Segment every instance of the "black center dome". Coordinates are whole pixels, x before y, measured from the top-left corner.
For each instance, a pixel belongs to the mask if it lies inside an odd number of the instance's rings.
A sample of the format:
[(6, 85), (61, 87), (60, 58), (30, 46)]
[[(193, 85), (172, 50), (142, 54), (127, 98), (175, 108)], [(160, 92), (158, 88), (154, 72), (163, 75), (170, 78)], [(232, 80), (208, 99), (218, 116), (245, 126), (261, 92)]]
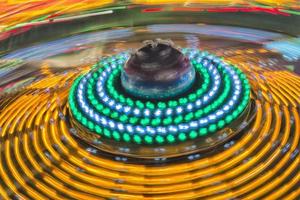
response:
[(139, 49), (129, 58), (122, 71), (122, 84), (126, 91), (135, 96), (146, 98), (151, 98), (156, 99), (170, 97), (177, 95), (183, 92), (191, 86), (195, 78), (195, 70), (190, 64), (189, 59), (183, 55), (180, 51), (172, 46), (171, 43), (158, 41), (157, 40), (146, 43), (146, 45)]

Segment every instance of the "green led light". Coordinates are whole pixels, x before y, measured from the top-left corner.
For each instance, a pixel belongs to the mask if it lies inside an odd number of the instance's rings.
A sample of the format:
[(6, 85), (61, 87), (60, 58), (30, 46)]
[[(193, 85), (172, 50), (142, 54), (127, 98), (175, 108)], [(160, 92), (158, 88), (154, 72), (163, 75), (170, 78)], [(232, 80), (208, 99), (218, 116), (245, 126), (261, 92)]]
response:
[(152, 144), (153, 142), (153, 138), (151, 136), (147, 135), (146, 135), (144, 139), (147, 144)]
[(197, 136), (198, 135), (196, 131), (191, 131), (189, 134), (190, 139), (195, 139)]
[(213, 125), (210, 125), (208, 129), (210, 131), (208, 132), (212, 132), (211, 133), (216, 131), (217, 129), (217, 125), (215, 124), (211, 124)]
[(96, 133), (101, 134), (102, 134), (102, 130), (100, 126), (96, 125), (95, 128)]
[(159, 135), (155, 137), (155, 139), (157, 143), (162, 144), (164, 142), (164, 138), (161, 136)]
[(220, 129), (223, 128), (225, 125), (225, 121), (224, 120), (220, 120), (217, 125), (219, 129), (220, 127)]
[(123, 135), (123, 140), (126, 142), (130, 142), (131, 138), (129, 134), (125, 133)]
[[(89, 105), (100, 115), (117, 122), (126, 123), (143, 127), (148, 126), (155, 127), (160, 126), (179, 125), (183, 123), (188, 123), (194, 120), (198, 120), (203, 117), (207, 116), (223, 105), (233, 93), (232, 89), (233, 85), (230, 74), (221, 65), (217, 66), (218, 71), (221, 76), (222, 84), (215, 97), (213, 97), (213, 101), (207, 102), (196, 109), (194, 105), (190, 111), (185, 110), (179, 114), (174, 111), (179, 105), (186, 109), (185, 106), (189, 103), (195, 102), (197, 99), (201, 98), (212, 89), (211, 76), (206, 68), (193, 59), (191, 61), (196, 67), (196, 71), (200, 77), (200, 81), (195, 87), (192, 92), (186, 95), (166, 101), (147, 101), (132, 99), (122, 92), (117, 85), (119, 80), (122, 64), (117, 64), (119, 61), (115, 57), (110, 59), (116, 61), (104, 61), (100, 66), (105, 65), (97, 70), (97, 71), (90, 73), (91, 75), (87, 80), (84, 90), (85, 99), (88, 100)], [(180, 142), (189, 139), (194, 139), (200, 136), (206, 136), (208, 132), (213, 133), (229, 124), (240, 115), (248, 105), (250, 97), (250, 86), (246, 76), (239, 69), (232, 66), (232, 69), (236, 71), (242, 84), (242, 95), (239, 100), (233, 108), (231, 113), (224, 115), (224, 117), (214, 122), (215, 124), (210, 123), (205, 127), (200, 128), (196, 131), (187, 130), (175, 135), (170, 134), (150, 136), (150, 135), (141, 136), (136, 134), (131, 137), (128, 133), (115, 131), (102, 127), (94, 121), (88, 113), (83, 112), (77, 99), (78, 86), (81, 80), (85, 75), (78, 77), (74, 82), (70, 90), (69, 99), (69, 106), (70, 110), (77, 121), (90, 130), (109, 138), (112, 138), (117, 141), (133, 142), (139, 144), (155, 144), (174, 143), (177, 138)], [(152, 112), (159, 108), (162, 112), (162, 115), (150, 114), (149, 117), (134, 115), (131, 113), (125, 114), (116, 110), (112, 106), (111, 108), (104, 102), (100, 98), (97, 94), (96, 86), (98, 79), (106, 68), (113, 64), (112, 62), (119, 66), (112, 70), (107, 77), (105, 84), (105, 88), (107, 95), (122, 105), (131, 107), (131, 111), (138, 107), (142, 114), (147, 107)], [(165, 114), (165, 109), (172, 108), (173, 112), (168, 115)]]
[(111, 134), (109, 130), (108, 129), (104, 129), (104, 131), (103, 132), (106, 137), (110, 138), (111, 136)]
[(141, 137), (138, 135), (134, 135), (133, 138), (136, 143), (140, 144), (142, 141)]
[(200, 136), (202, 136), (207, 135), (208, 131), (207, 132), (207, 128), (201, 128), (199, 131)]
[(88, 127), (90, 130), (94, 130), (94, 124), (90, 121), (88, 121)]
[(168, 135), (167, 138), (168, 143), (172, 143), (175, 142), (175, 137), (172, 135)]
[(120, 135), (117, 131), (113, 131), (113, 133), (112, 134), (114, 139), (118, 141), (121, 139)]
[(226, 123), (231, 123), (233, 119), (234, 118), (230, 115), (228, 115), (225, 119)]
[(178, 137), (179, 140), (181, 141), (185, 141), (187, 138), (185, 133), (180, 133)]
[(87, 126), (88, 120), (87, 122), (87, 118), (83, 117), (81, 121), (84, 126)]

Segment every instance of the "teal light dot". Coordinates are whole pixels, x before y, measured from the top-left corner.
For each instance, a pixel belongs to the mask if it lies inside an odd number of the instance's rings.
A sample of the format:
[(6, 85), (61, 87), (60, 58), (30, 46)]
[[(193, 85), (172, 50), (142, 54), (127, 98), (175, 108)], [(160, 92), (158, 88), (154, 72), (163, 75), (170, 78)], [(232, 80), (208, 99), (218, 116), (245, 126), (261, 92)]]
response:
[(196, 119), (197, 118), (200, 118), (203, 114), (203, 110), (198, 110), (195, 114)]
[(150, 109), (154, 109), (155, 108), (154, 104), (148, 101), (146, 104), (146, 107)]
[(175, 137), (173, 135), (169, 134), (167, 137), (167, 142), (171, 143), (175, 142)]
[(140, 120), (140, 123), (144, 126), (149, 125), (150, 121), (150, 119), (148, 118), (144, 118)]
[(138, 100), (137, 102), (136, 100), (136, 106), (141, 109), (143, 109), (145, 107), (143, 103), (142, 102)]
[(120, 120), (122, 122), (126, 122), (128, 119), (129, 118), (125, 115), (121, 115)]
[(88, 122), (88, 127), (90, 130), (94, 130), (94, 126), (93, 122), (89, 121)]
[(161, 136), (159, 135), (155, 137), (155, 139), (157, 143), (162, 144), (164, 142), (164, 138)]
[(131, 124), (136, 124), (138, 122), (139, 118), (135, 117), (131, 117), (129, 121)]
[(195, 94), (190, 94), (189, 97), (190, 102), (191, 101), (195, 101), (197, 97)]
[(238, 113), (241, 113), (243, 110), (243, 106), (241, 104), (240, 107), (239, 105), (237, 109)]
[(96, 133), (101, 134), (102, 134), (102, 130), (100, 126), (96, 125), (95, 128)]
[(210, 133), (211, 132), (212, 133), (216, 131), (217, 129), (217, 125), (215, 124), (211, 124), (208, 129)]
[(103, 114), (107, 115), (111, 113), (109, 112), (111, 112), (109, 108), (105, 108), (102, 110)]
[(219, 120), (217, 124), (218, 128), (223, 128), (225, 125), (225, 121), (224, 120), (220, 120), (220, 122)]
[(98, 104), (96, 107), (97, 110), (101, 111), (103, 109), (103, 105), (102, 104)]
[(231, 123), (233, 119), (234, 118), (230, 115), (228, 115), (228, 117), (227, 115), (225, 119), (226, 123)]
[(185, 133), (181, 133), (178, 135), (178, 139), (181, 141), (185, 141), (187, 138)]
[(94, 100), (91, 100), (91, 103), (94, 105), (98, 105), (98, 101), (96, 99), (92, 99)]
[(199, 131), (200, 136), (204, 136), (207, 135), (208, 131), (207, 128), (201, 128)]
[(121, 137), (120, 138), (120, 134), (116, 131), (112, 131), (114, 132), (112, 133), (113, 137), (115, 140), (119, 141)]
[(182, 105), (186, 104), (188, 101), (186, 98), (180, 98), (179, 100), (179, 104)]
[(195, 131), (191, 131), (189, 134), (190, 139), (195, 139), (197, 136), (197, 132)]
[(113, 112), (111, 115), (111, 117), (115, 119), (118, 118), (119, 115), (118, 112)]
[(83, 117), (82, 116), (82, 121), (81, 121), (84, 126), (87, 126), (88, 120), (87, 122), (87, 118)]
[(164, 125), (168, 125), (172, 123), (172, 118), (170, 117), (168, 117), (164, 119), (163, 122)]
[(130, 142), (131, 138), (129, 134), (125, 133), (123, 135), (123, 140), (126, 142)]
[(140, 136), (138, 135), (134, 135), (133, 138), (136, 143), (140, 144), (142, 140)]
[(183, 120), (183, 116), (180, 115), (178, 116), (174, 119), (174, 123), (177, 124), (181, 123)]
[(164, 109), (166, 108), (166, 104), (163, 102), (158, 102), (157, 106), (159, 107), (157, 108)]
[(151, 136), (147, 135), (146, 135), (144, 139), (147, 144), (152, 144), (153, 142), (153, 138)]
[(156, 118), (154, 119), (153, 119), (151, 123), (153, 125), (151, 126), (156, 126), (160, 124), (161, 120), (160, 118)]
[(194, 114), (195, 113), (191, 112), (190, 113), (186, 115), (184, 119), (185, 119), (186, 122), (190, 121), (194, 116)]
[(104, 131), (103, 131), (105, 136), (109, 138), (111, 137), (111, 134), (109, 130), (108, 129), (104, 129)]
[(235, 119), (238, 115), (239, 114), (237, 110), (235, 110), (232, 114)]
[(210, 105), (206, 107), (205, 107), (203, 111), (204, 111), (205, 114), (209, 113), (211, 110), (211, 105)]

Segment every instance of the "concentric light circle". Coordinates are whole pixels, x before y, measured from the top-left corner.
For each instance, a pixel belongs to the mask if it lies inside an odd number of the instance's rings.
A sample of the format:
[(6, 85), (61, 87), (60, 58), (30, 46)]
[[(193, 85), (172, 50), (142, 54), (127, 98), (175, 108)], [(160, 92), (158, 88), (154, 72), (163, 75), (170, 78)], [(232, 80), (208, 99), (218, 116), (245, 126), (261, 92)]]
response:
[(84, 75), (77, 78), (74, 83), (70, 91), (69, 100), (71, 113), (79, 124), (94, 133), (106, 138), (129, 143), (154, 145), (159, 145), (175, 143), (197, 138), (222, 129), (240, 116), (247, 106), (250, 98), (250, 87), (246, 76), (237, 68), (224, 62), (220, 59), (208, 53), (192, 49), (183, 49), (182, 52), (189, 57), (192, 66), (196, 69), (197, 79), (192, 89), (185, 94), (180, 96), (162, 101), (136, 99), (125, 92), (120, 85), (120, 73), (123, 66), (128, 57), (128, 53), (122, 53), (102, 60), (94, 66), (93, 70)]

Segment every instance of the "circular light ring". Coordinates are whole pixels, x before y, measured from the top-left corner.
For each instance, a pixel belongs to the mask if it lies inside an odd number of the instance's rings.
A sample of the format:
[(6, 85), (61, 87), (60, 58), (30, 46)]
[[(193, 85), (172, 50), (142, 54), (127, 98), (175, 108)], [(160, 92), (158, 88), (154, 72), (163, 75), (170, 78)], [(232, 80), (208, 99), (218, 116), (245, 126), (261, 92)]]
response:
[[(107, 112), (102, 114), (107, 114), (107, 113), (110, 113), (111, 110), (107, 110)], [(94, 101), (93, 101), (94, 99), (88, 99), (92, 101), (92, 104), (95, 104), (93, 103)], [(91, 88), (93, 86), (89, 85), (89, 88)], [(102, 108), (103, 108), (103, 105), (102, 105)], [(106, 99), (108, 99), (106, 98)], [(89, 90), (88, 90), (89, 91)], [(228, 90), (227, 91), (228, 91)], [(228, 92), (227, 92), (228, 93)], [(105, 109), (104, 109), (105, 110)]]
[[(206, 92), (209, 88), (210, 82), (211, 82), (211, 78), (206, 68), (204, 68), (199, 65), (194, 66), (196, 70), (201, 77), (203, 83), (200, 88), (188, 95), (188, 97), (183, 97), (178, 99), (174, 99), (167, 101), (160, 101), (156, 102), (150, 101), (144, 102), (140, 100), (135, 100), (129, 97), (126, 97), (116, 89), (116, 84), (118, 84), (118, 79), (121, 73), (119, 68), (110, 76), (106, 79), (104, 83), (101, 83), (99, 79), (99, 84), (97, 84), (97, 89), (98, 93), (97, 98), (102, 102), (102, 98), (99, 96), (103, 90), (103, 92), (105, 97), (109, 97), (113, 102), (119, 101), (121, 105), (126, 105), (135, 106), (138, 113), (141, 113), (142, 109), (146, 108), (149, 110), (148, 114), (143, 114), (147, 116), (155, 115), (160, 110), (162, 116), (174, 115), (175, 113), (174, 108), (179, 105), (184, 106), (184, 111), (188, 110), (191, 111), (187, 108), (187, 104), (191, 105), (191, 103), (195, 104), (194, 102)], [(124, 114), (135, 115), (135, 111), (131, 110)], [(197, 107), (200, 108), (203, 104), (198, 104)], [(107, 104), (107, 101), (102, 103)], [(137, 115), (140, 117), (140, 114)]]
[(92, 114), (92, 113), (91, 112), (91, 114)]
[[(202, 71), (204, 75), (204, 80), (201, 88), (197, 90), (197, 94), (193, 93), (188, 96), (188, 98), (184, 97), (180, 98), (178, 102), (176, 99), (166, 102), (159, 102), (157, 103), (148, 101), (145, 105), (140, 101), (135, 101), (129, 98), (124, 99), (122, 94), (119, 95), (123, 98), (115, 98), (115, 95), (107, 95), (107, 93), (113, 93), (110, 91), (115, 91), (115, 89), (112, 85), (112, 81), (109, 81), (105, 78), (99, 78), (97, 86), (97, 94), (101, 95), (96, 95), (98, 100), (103, 104), (108, 107), (113, 111), (116, 111), (125, 114), (128, 116), (142, 117), (141, 116), (147, 117), (152, 116), (159, 117), (163, 116), (168, 118), (175, 115), (181, 115), (186, 113), (190, 113), (194, 108), (198, 109), (210, 103), (220, 89), (220, 76), (218, 71), (211, 64), (209, 68), (211, 72), (210, 76), (209, 75), (206, 68), (204, 67), (196, 61), (192, 60), (194, 64), (196, 69), (200, 72)], [(117, 72), (115, 68), (120, 68), (113, 64), (112, 71), (110, 68), (104, 76), (106, 77), (108, 73), (112, 72), (108, 79), (112, 78), (117, 77)], [(212, 86), (213, 90), (206, 94), (201, 97), (201, 96), (208, 88), (210, 81), (210, 77), (213, 77), (213, 84)], [(205, 109), (206, 113), (211, 110), (210, 108), (214, 108), (220, 105), (222, 101), (216, 101), (216, 103), (209, 107)], [(171, 105), (176, 105), (180, 104), (180, 112), (176, 112), (176, 109)], [(201, 110), (197, 113), (197, 117), (201, 116), (203, 112)], [(143, 111), (142, 108), (147, 107), (148, 103), (152, 105)], [(223, 101), (227, 95), (229, 91), (223, 95)], [(221, 67), (219, 66), (223, 74), (227, 75)], [(93, 101), (96, 97), (92, 96), (90, 101)], [(96, 76), (93, 77), (96, 78), (100, 75), (96, 73)], [(121, 109), (123, 105), (126, 109)], [(103, 107), (99, 107), (100, 112)], [(109, 87), (105, 90), (104, 86)], [(121, 102), (115, 102), (119, 100)], [(147, 123), (142, 125), (148, 125)], [(90, 94), (93, 95), (91, 91)]]
[[(205, 53), (204, 52), (200, 53), (189, 55), (191, 62), (203, 79), (203, 83), (200, 88), (198, 88), (196, 92), (190, 94), (186, 97), (184, 97), (177, 99), (173, 99), (169, 101), (165, 102), (160, 101), (156, 102), (152, 102), (148, 101), (145, 104), (141, 101), (135, 101), (128, 97), (124, 97), (122, 94), (117, 92), (112, 83), (114, 78), (116, 78), (115, 74), (109, 77), (108, 83), (102, 83), (100, 79), (97, 84), (98, 94), (104, 91), (104, 95), (100, 95), (100, 100), (105, 96), (110, 96), (110, 98), (114, 98), (112, 100), (120, 101), (121, 104), (126, 104), (132, 106), (136, 105), (137, 108), (135, 110), (140, 113), (139, 109), (148, 108), (146, 116), (153, 116), (160, 111), (162, 116), (165, 114), (165, 116), (170, 115), (167, 113), (176, 114), (174, 108), (178, 106), (185, 106), (181, 113), (190, 112), (192, 106), (199, 108), (201, 107), (211, 99), (213, 99), (217, 92), (217, 89), (213, 90), (210, 95), (203, 96), (202, 99), (198, 99), (207, 91), (212, 79), (213, 79), (213, 88), (219, 88), (220, 84), (220, 76), (215, 66), (213, 65), (207, 65), (210, 63), (204, 63), (206, 67), (203, 67), (201, 61), (204, 57)], [(109, 95), (105, 94), (105, 91), (103, 90), (104, 86), (109, 86), (108, 91)], [(130, 109), (125, 114), (130, 115), (134, 111)], [(111, 63), (112, 68), (116, 68), (115, 63)], [(186, 54), (190, 53), (188, 51)], [(193, 104), (196, 100), (197, 102)], [(137, 116), (140, 117), (140, 115)]]
[[(181, 118), (183, 122), (186, 117), (186, 121), (196, 118), (198, 118), (204, 114), (214, 109), (221, 104), (228, 95), (230, 90), (230, 80), (227, 74), (223, 71), (226, 85), (225, 89), (222, 95), (215, 102), (215, 103), (207, 108), (201, 109), (202, 105), (210, 103), (209, 99), (216, 95), (215, 92), (209, 93), (212, 95), (204, 95), (204, 98), (200, 98), (195, 102), (200, 102), (200, 104), (196, 104), (192, 102), (184, 103), (188, 106), (182, 107), (181, 113), (176, 112), (176, 108), (165, 107), (167, 109), (160, 109), (162, 108), (154, 109), (142, 109), (134, 107), (135, 104), (138, 104), (138, 101), (131, 100), (130, 103), (128, 101), (129, 106), (122, 103), (117, 102), (110, 96), (106, 95), (105, 89), (101, 88), (101, 90), (97, 89), (97, 93), (100, 93), (101, 97), (97, 99), (97, 95), (94, 94), (93, 90), (95, 82), (96, 81), (92, 79), (98, 79), (100, 73), (94, 73), (98, 74), (89, 80), (88, 95), (89, 100), (98, 111), (102, 112), (105, 106), (108, 110), (104, 114), (116, 112), (115, 114), (110, 117), (115, 118), (121, 117), (117, 114), (119, 113), (126, 114), (124, 115), (129, 116), (127, 120), (122, 122), (130, 121), (130, 116), (138, 117), (140, 119), (148, 119), (149, 124), (142, 123), (142, 125), (150, 125), (155, 126), (162, 125), (162, 123), (151, 123), (152, 119), (148, 116), (153, 116), (155, 121), (155, 118), (164, 116), (168, 120), (172, 123), (174, 115)], [(189, 114), (193, 109), (197, 109), (197, 115), (195, 116)], [(110, 85), (113, 83), (104, 81), (104, 85)], [(110, 76), (115, 76), (115, 72), (117, 72), (113, 70)], [(220, 90), (220, 87), (212, 86), (218, 91)], [(112, 88), (107, 88), (107, 91), (112, 90)], [(219, 86), (220, 84), (219, 78), (217, 80)], [(168, 125), (168, 123), (163, 123), (163, 125)], [(206, 100), (205, 97), (209, 97)], [(145, 114), (148, 110), (147, 115)], [(187, 114), (185, 115), (182, 117), (183, 114)], [(219, 77), (219, 75), (214, 77)], [(160, 102), (161, 104), (164, 102)], [(206, 81), (203, 82), (207, 83)], [(140, 118), (145, 117), (147, 118)], [(179, 123), (180, 121), (176, 122)], [(202, 67), (196, 67), (201, 68)]]
[[(141, 101), (136, 101), (130, 98), (131, 97), (126, 97), (121, 93), (119, 93), (115, 87), (115, 83), (119, 76), (120, 70), (119, 68), (117, 72), (108, 78), (108, 84), (103, 83), (105, 85), (108, 92), (108, 95), (115, 99), (113, 100), (124, 102), (123, 104), (128, 103), (137, 106), (139, 109), (148, 108), (151, 112), (157, 109), (165, 110), (169, 107), (173, 108), (179, 105), (185, 105), (189, 102), (193, 102), (198, 98), (205, 92), (208, 90), (211, 80), (211, 75), (210, 77), (208, 71), (206, 68), (202, 67), (198, 64), (198, 65), (194, 64), (194, 66), (196, 70), (201, 77), (203, 83), (200, 88), (196, 89), (198, 90), (189, 94), (187, 98), (181, 98), (177, 99), (175, 96), (173, 100), (167, 101), (162, 101), (154, 102), (146, 101), (148, 102), (144, 103)], [(97, 89), (100, 89), (100, 86), (103, 86), (100, 82)], [(151, 103), (151, 105), (147, 105), (147, 103)], [(111, 87), (107, 87), (110, 85), (111, 83)]]
[[(90, 100), (86, 91), (90, 91), (93, 87), (92, 83), (96, 81), (92, 77), (97, 78), (97, 73), (101, 73), (99, 79), (104, 80), (105, 76), (113, 73), (108, 63), (102, 62), (105, 65), (97, 71), (99, 72), (90, 73), (77, 79), (74, 84), (70, 92), (70, 97), (69, 99), (71, 111), (80, 124), (94, 132), (104, 136), (119, 141), (132, 142), (139, 144), (143, 143), (148, 144), (162, 144), (166, 142), (171, 143), (179, 141), (183, 141), (196, 138), (209, 132), (214, 132), (222, 128), (237, 118), (247, 105), (250, 97), (250, 87), (245, 76), (241, 71), (234, 67), (221, 63), (218, 65), (223, 69), (233, 82), (231, 86), (233, 89), (232, 96), (219, 108), (213, 111), (206, 109), (206, 113), (203, 111), (202, 117), (185, 118), (185, 122), (173, 123), (166, 126), (156, 126), (150, 125), (144, 126), (141, 124), (135, 125), (139, 121), (139, 117), (132, 118), (125, 124), (123, 119), (125, 115), (117, 116), (116, 112), (111, 112), (110, 108), (102, 104), (103, 108), (97, 110), (97, 105), (100, 105), (96, 99)], [(122, 64), (121, 59), (110, 58), (110, 60), (119, 63), (117, 64)], [(209, 54), (208, 58), (213, 59)], [(117, 68), (114, 64), (112, 68)], [(224, 90), (227, 88), (225, 83)], [(98, 103), (94, 107), (94, 103)], [(103, 110), (100, 114), (99, 110)], [(115, 118), (110, 116), (115, 115)], [(119, 119), (114, 119), (119, 117)], [(191, 119), (196, 118), (196, 120)]]
[[(102, 94), (102, 99), (99, 100), (106, 105), (101, 105), (99, 108), (100, 113), (104, 106), (110, 107), (108, 108), (112, 109), (109, 111), (116, 111), (116, 107), (118, 112), (121, 112), (125, 109), (122, 109), (122, 103), (120, 104), (116, 103), (110, 96), (106, 96), (104, 92)], [(130, 116), (130, 115), (134, 114), (139, 115), (135, 117), (141, 117), (141, 113), (143, 113), (144, 112), (137, 108), (127, 107), (128, 108), (126, 113), (125, 114)], [(221, 99), (217, 99), (216, 103), (211, 106), (207, 107), (210, 108), (214, 108), (220, 105), (220, 104), (228, 94), (229, 90), (228, 91), (229, 87), (227, 87), (225, 91), (224, 93), (223, 91), (223, 98)], [(100, 103), (96, 100), (95, 102), (95, 96), (94, 96), (92, 91), (90, 91), (90, 94), (92, 95), (88, 95), (90, 101), (92, 101), (92, 104), (97, 107), (97, 103), (98, 105)], [(158, 110), (156, 110), (156, 112), (148, 114), (148, 115), (153, 116), (155, 116), (155, 114), (158, 111), (162, 114), (162, 110)], [(190, 108), (197, 107), (190, 103), (189, 104)], [(199, 111), (197, 117), (200, 117), (199, 113), (203, 113), (203, 109)], [(204, 111), (206, 111), (206, 113), (212, 109), (206, 109), (205, 107)], [(161, 114), (162, 116), (168, 117), (171, 115), (165, 114), (166, 115)], [(192, 110), (187, 109), (188, 112), (186, 113), (188, 113)], [(174, 111), (170, 109), (172, 108), (167, 108), (169, 112), (169, 110)], [(103, 83), (108, 85), (112, 83), (110, 83)], [(114, 71), (113, 70), (112, 73), (112, 77), (114, 73)], [(104, 90), (99, 91), (98, 89), (98, 92), (102, 92)], [(137, 111), (135, 112), (128, 112), (130, 111)], [(225, 77), (225, 81), (226, 79), (228, 77)], [(184, 114), (184, 112), (180, 113), (183, 114)], [(118, 117), (118, 115), (114, 116), (117, 117)], [(109, 113), (111, 112), (107, 112), (105, 113)], [(97, 78), (98, 76), (94, 77)], [(112, 116), (113, 118), (115, 117), (113, 116)], [(89, 88), (88, 91), (89, 93)], [(104, 98), (104, 102), (103, 100)]]

